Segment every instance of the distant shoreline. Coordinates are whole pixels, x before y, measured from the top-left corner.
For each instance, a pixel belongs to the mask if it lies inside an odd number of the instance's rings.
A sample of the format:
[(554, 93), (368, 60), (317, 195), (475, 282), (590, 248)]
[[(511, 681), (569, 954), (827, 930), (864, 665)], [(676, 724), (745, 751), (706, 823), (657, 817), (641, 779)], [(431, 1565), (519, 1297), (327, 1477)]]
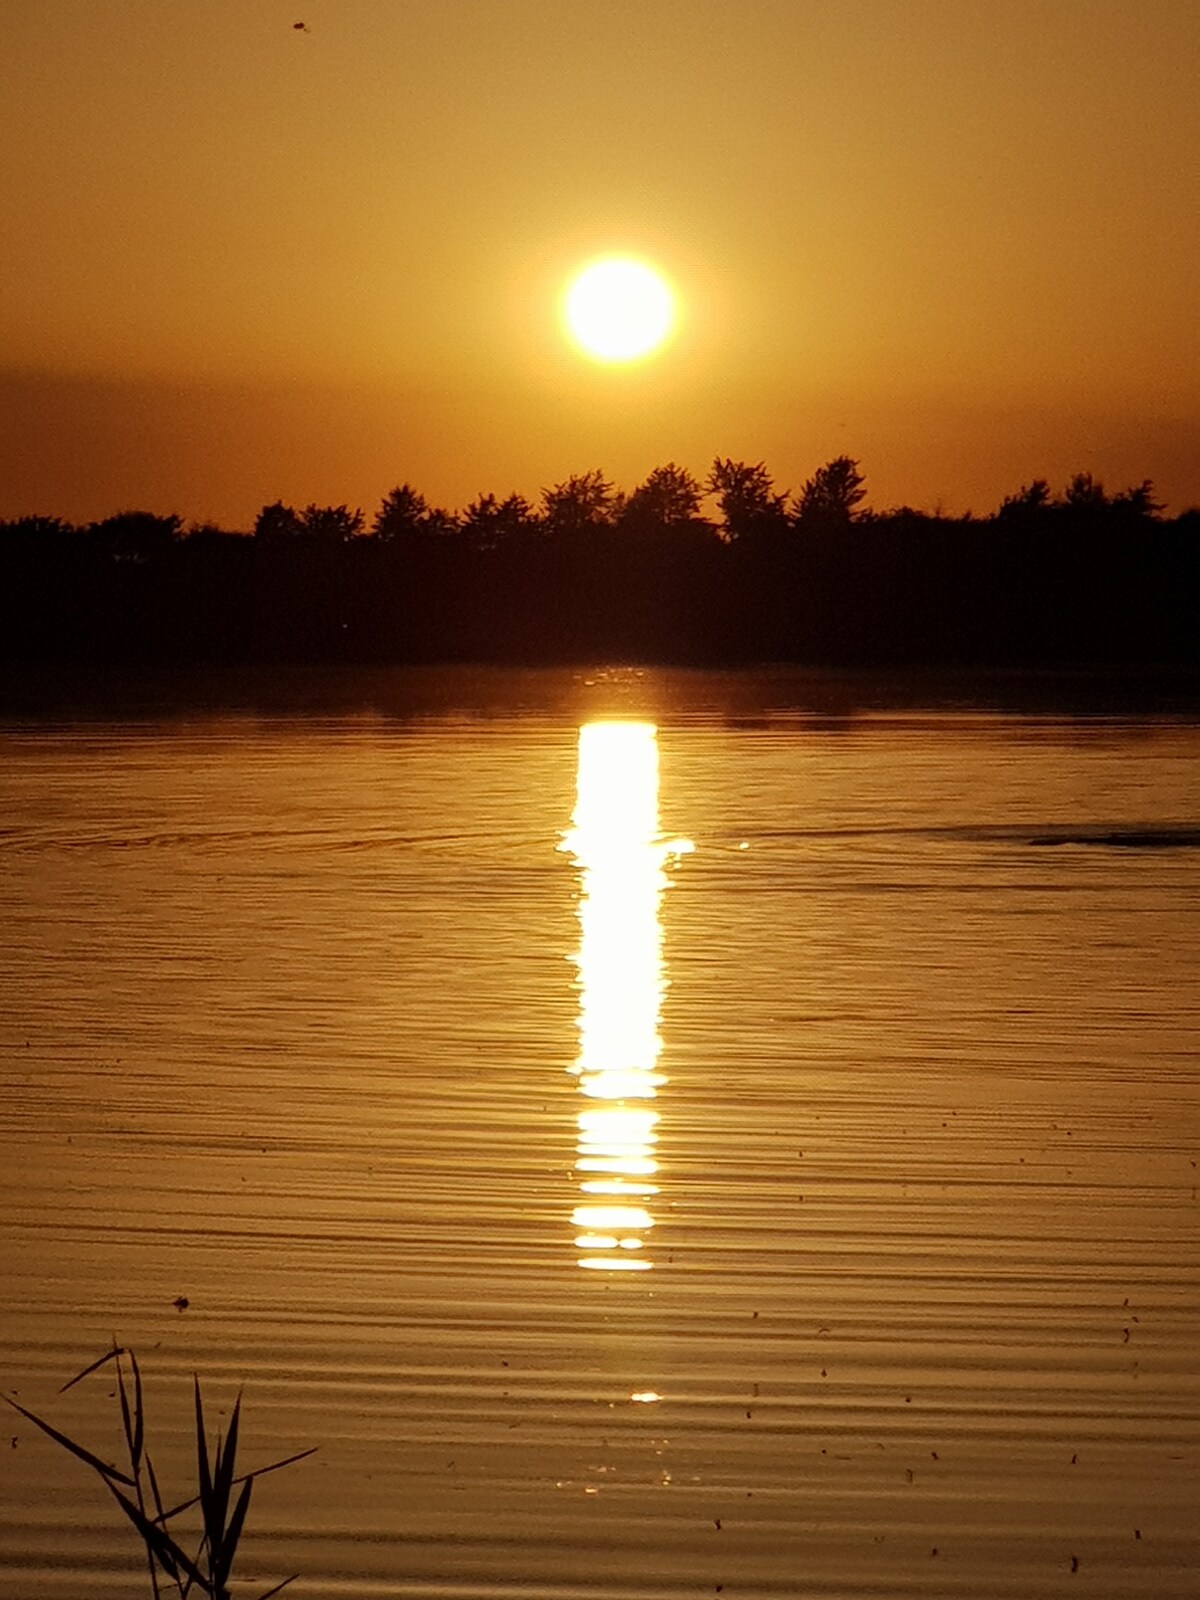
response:
[[(1163, 669), (1200, 670), (1200, 510), (1165, 519), (1148, 480), (1111, 496), (1087, 473), (1078, 473), (1059, 496), (1040, 478), (1024, 486), (987, 519), (862, 509), (863, 480), (854, 459), (842, 455), (819, 469), (790, 503), (763, 465), (717, 458), (705, 482), (670, 462), (627, 495), (594, 470), (544, 490), (539, 509), (518, 497), (482, 496), (460, 514), (433, 507), (408, 483), (389, 491), (371, 525), (347, 506), (264, 505), (250, 536), (140, 511), (126, 511), (80, 529), (48, 516), (0, 523), (0, 663), (143, 672), (257, 670), (285, 663), (366, 668), (463, 663), (557, 667), (612, 659), (705, 670), (788, 662), (799, 669), (917, 674), (1102, 671), (1128, 677)], [(719, 521), (700, 514), (705, 495), (718, 502)]]
[(449, 714), (480, 717), (517, 713), (566, 720), (589, 714), (643, 714), (683, 720), (702, 713), (739, 721), (797, 716), (825, 721), (886, 714), (995, 712), (1080, 720), (1134, 718), (1200, 720), (1200, 667), (951, 668), (890, 670), (766, 663), (717, 668), (622, 662), (543, 665), (450, 663), (410, 665), (289, 663), (158, 667), (0, 662), (0, 718), (14, 722), (195, 719), (226, 715), (272, 718), (373, 715), (402, 720)]

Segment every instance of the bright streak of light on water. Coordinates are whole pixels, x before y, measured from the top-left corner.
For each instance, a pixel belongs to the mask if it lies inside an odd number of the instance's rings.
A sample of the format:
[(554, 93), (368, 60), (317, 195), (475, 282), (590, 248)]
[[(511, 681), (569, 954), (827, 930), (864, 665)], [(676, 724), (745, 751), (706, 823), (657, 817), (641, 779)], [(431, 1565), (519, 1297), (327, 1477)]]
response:
[(657, 1068), (661, 1052), (660, 1011), (665, 986), (660, 901), (666, 883), (665, 860), (693, 848), (687, 840), (664, 841), (659, 835), (657, 728), (651, 723), (619, 721), (587, 723), (579, 731), (576, 809), (563, 845), (580, 867), (580, 946), (574, 957), (579, 973), (579, 1055), (573, 1067), (587, 1105), (578, 1113), (577, 1170), (584, 1202), (572, 1213), (579, 1266), (606, 1271), (646, 1271), (654, 1262), (638, 1254), (655, 1222), (646, 1202), (656, 1194), (659, 1113), (645, 1106), (668, 1080)]

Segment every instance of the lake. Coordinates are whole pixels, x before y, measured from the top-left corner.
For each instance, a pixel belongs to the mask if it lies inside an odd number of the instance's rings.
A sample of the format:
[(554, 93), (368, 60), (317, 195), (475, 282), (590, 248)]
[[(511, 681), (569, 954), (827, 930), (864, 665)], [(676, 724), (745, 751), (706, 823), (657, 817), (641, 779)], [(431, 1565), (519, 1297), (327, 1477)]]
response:
[[(121, 1450), (110, 1368), (55, 1394), (116, 1337), (139, 1354), (151, 1445), (168, 1500), (190, 1494), (193, 1371), (215, 1424), (244, 1385), (241, 1456), (247, 1469), (315, 1445), (318, 1453), (257, 1482), (238, 1566), (256, 1594), (296, 1572), (295, 1596), (432, 1600), (679, 1600), (690, 1597), (1192, 1600), (1200, 1580), (1200, 983), (1200, 723), (1194, 715), (1031, 709), (773, 675), (612, 672), (393, 674), (368, 694), (47, 710), (0, 722), (0, 1388), (111, 1459)], [(70, 1600), (146, 1593), (140, 1547), (93, 1475), (12, 1411), (0, 1439), (0, 1594), (8, 1600)]]

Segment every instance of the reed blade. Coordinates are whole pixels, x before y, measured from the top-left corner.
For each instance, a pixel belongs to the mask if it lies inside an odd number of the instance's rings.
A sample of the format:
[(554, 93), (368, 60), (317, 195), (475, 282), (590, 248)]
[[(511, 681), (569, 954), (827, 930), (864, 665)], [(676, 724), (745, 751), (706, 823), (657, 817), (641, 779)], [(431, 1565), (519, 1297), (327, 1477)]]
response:
[(298, 1575), (292, 1575), (279, 1583), (258, 1597), (258, 1600), (271, 1600), (284, 1589), (297, 1580)]
[(241, 1395), (240, 1390), (231, 1413), (228, 1431), (223, 1443), (218, 1442), (213, 1479), (213, 1520), (219, 1534), (217, 1555), (222, 1550), (227, 1537), (226, 1521), (236, 1462), (236, 1454), (240, 1417)]
[(170, 1535), (144, 1515), (132, 1501), (113, 1485), (109, 1484), (110, 1491), (123, 1511), (169, 1576), (178, 1584), (181, 1572), (208, 1594), (213, 1593), (210, 1581)]
[(119, 1482), (131, 1487), (135, 1487), (134, 1479), (111, 1464), (105, 1462), (81, 1445), (9, 1397), (0, 1394), (0, 1398), (40, 1429), (48, 1436), (90, 1467), (109, 1483)]
[(212, 1579), (219, 1592), (227, 1583), (243, 1528), (253, 1489), (253, 1481), (246, 1481), (238, 1498), (228, 1525), (225, 1531), (219, 1560), (214, 1558), (211, 1564)]
[(205, 1431), (202, 1398), (198, 1378), (194, 1374), (194, 1398), (197, 1445), (197, 1473), (200, 1492), (198, 1498), (203, 1506), (211, 1502), (212, 1484)]
[(166, 1515), (163, 1510), (162, 1500), (156, 1474), (151, 1457), (147, 1451), (145, 1458), (147, 1473), (153, 1498), (156, 1514), (153, 1520), (160, 1524), (164, 1524), (166, 1520)]
[(114, 1340), (113, 1348), (87, 1366), (67, 1382), (60, 1387), (58, 1394), (64, 1393), (88, 1376), (113, 1360), (118, 1358), (125, 1353), (124, 1348), (117, 1345)]
[(140, 1370), (135, 1352), (129, 1351), (134, 1381), (134, 1410), (135, 1424), (133, 1446), (133, 1463), (135, 1475), (142, 1458), (144, 1447), (144, 1413), (143, 1390)]
[(132, 1470), (136, 1478), (137, 1464), (134, 1458), (134, 1433), (132, 1415), (122, 1362), (117, 1360), (117, 1371), (118, 1393), (124, 1436)]
[[(244, 1475), (245, 1478), (257, 1478), (285, 1467), (308, 1457), (317, 1452), (319, 1447), (310, 1447), (281, 1459), (268, 1465), (254, 1470)], [(238, 1482), (243, 1481), (239, 1478), (233, 1481)]]
[[(231, 1484), (236, 1485), (255, 1479), (304, 1459), (317, 1452), (319, 1447), (309, 1447), (301, 1451), (268, 1465), (234, 1477)], [(157, 1520), (166, 1522), (201, 1503), (201, 1495), (196, 1495), (162, 1513)]]

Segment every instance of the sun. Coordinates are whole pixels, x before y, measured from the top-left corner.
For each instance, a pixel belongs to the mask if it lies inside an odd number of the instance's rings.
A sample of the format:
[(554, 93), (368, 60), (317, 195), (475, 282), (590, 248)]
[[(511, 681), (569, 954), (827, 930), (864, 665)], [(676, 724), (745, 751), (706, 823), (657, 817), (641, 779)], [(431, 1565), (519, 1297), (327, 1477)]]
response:
[(662, 347), (674, 329), (677, 314), (675, 295), (665, 276), (652, 265), (631, 255), (610, 255), (593, 260), (579, 269), (568, 282), (562, 301), (563, 320), (570, 338), (586, 356), (607, 364), (628, 363), (651, 354)]

